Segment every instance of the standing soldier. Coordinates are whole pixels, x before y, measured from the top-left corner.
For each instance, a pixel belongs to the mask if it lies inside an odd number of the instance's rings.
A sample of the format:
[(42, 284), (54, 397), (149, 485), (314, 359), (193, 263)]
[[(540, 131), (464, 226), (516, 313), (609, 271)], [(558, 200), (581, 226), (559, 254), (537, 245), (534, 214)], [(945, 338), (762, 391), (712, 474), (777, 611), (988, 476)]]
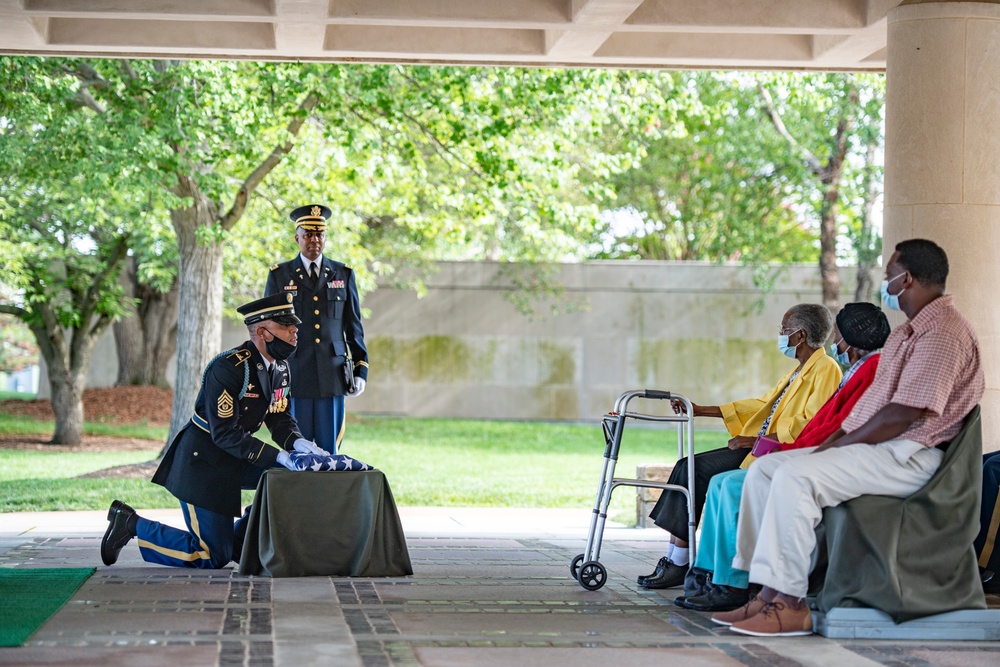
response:
[[(354, 276), (350, 267), (323, 256), (326, 238), (327, 221), (333, 212), (329, 207), (318, 205), (307, 205), (295, 209), (289, 216), (296, 226), (295, 238), (301, 252), (299, 256), (289, 261), (272, 266), (265, 287), (265, 295), (291, 294), (295, 312), (302, 321), (297, 351), (289, 360), (295, 382), (291, 392), (292, 412), (304, 436), (335, 455), (344, 436), (344, 395), (358, 396), (364, 391), (368, 373), (368, 361), (360, 312), (360, 303)], [(345, 373), (349, 359), (354, 363), (353, 373)]]

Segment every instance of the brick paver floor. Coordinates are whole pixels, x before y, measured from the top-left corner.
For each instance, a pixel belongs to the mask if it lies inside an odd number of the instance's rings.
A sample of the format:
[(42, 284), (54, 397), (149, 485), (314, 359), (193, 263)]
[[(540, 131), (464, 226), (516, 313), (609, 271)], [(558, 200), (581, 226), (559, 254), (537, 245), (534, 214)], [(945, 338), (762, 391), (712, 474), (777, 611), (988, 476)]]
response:
[(671, 601), (680, 591), (646, 591), (635, 585), (635, 577), (648, 571), (663, 549), (662, 531), (612, 527), (607, 531), (601, 560), (609, 570), (608, 585), (595, 592), (586, 591), (569, 577), (569, 560), (583, 550), (587, 515), (565, 511), (407, 510), (401, 511), (415, 573), (412, 577), (384, 579), (242, 577), (233, 570), (187, 571), (144, 564), (132, 543), (114, 567), (100, 565), (98, 546), (104, 523), (101, 513), (61, 513), (57, 521), (43, 515), (0, 515), (0, 567), (98, 566), (97, 572), (59, 612), (22, 647), (0, 649), (0, 664), (101, 666), (286, 665), (469, 667), (504, 664), (519, 667), (627, 667), (665, 664), (739, 666), (991, 666), (1000, 664), (1000, 642), (942, 642), (836, 641), (817, 636), (786, 639), (760, 639), (736, 635), (710, 622), (708, 615), (679, 609)]

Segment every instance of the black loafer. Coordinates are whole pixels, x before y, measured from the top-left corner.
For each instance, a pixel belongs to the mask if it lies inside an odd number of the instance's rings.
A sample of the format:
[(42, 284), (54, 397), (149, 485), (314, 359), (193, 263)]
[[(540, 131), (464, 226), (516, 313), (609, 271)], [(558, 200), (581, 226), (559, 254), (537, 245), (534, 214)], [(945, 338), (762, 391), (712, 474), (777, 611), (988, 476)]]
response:
[(664, 571), (671, 562), (666, 557), (661, 557), (658, 562), (654, 570), (654, 572), (648, 575), (639, 576), (637, 579), (637, 583), (641, 586), (645, 587), (648, 580), (661, 576)]
[(692, 566), (685, 577), (684, 584), (684, 597), (693, 597), (701, 594), (705, 592), (711, 583), (712, 571)]
[(110, 506), (108, 514), (109, 525), (103, 537), (100, 548), (102, 561), (108, 566), (112, 565), (116, 562), (123, 547), (134, 537), (134, 533), (129, 527), (131, 517), (135, 516), (135, 510), (121, 501), (115, 500)]
[(688, 608), (685, 601), (690, 598), (699, 596), (707, 592), (711, 582), (711, 571), (696, 567), (692, 567), (685, 576), (684, 583), (684, 594), (674, 599), (674, 605), (684, 608)]
[(746, 605), (749, 600), (749, 591), (744, 589), (712, 584), (703, 595), (687, 598), (683, 606), (688, 609), (706, 612), (718, 612), (731, 611)]
[(688, 571), (688, 567), (675, 564), (669, 560), (667, 566), (661, 575), (647, 579), (644, 587), (648, 589), (657, 590), (671, 588), (682, 585)]

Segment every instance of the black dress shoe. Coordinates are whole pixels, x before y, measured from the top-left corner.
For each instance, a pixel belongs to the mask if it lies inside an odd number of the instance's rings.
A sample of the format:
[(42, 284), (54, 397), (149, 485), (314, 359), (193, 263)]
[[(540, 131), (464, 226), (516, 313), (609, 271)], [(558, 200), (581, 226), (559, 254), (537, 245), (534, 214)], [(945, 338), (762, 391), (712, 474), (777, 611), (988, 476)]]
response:
[(703, 595), (687, 598), (684, 605), (686, 608), (698, 611), (709, 611), (716, 612), (731, 611), (747, 604), (750, 595), (747, 589), (711, 584)]
[(981, 584), (986, 584), (994, 579), (995, 574), (993, 571), (980, 567), (979, 569), (979, 573), (981, 581)]
[(639, 576), (637, 579), (637, 583), (641, 586), (645, 587), (648, 580), (661, 576), (664, 571), (670, 563), (667, 557), (661, 557), (656, 566), (652, 574)]
[(671, 588), (682, 585), (688, 570), (687, 566), (678, 565), (668, 560), (667, 566), (659, 576), (653, 577), (647, 579), (644, 587), (648, 589), (657, 590)]
[(101, 544), (101, 557), (105, 565), (110, 566), (116, 562), (121, 550), (135, 535), (135, 510), (121, 501), (115, 500), (110, 506), (108, 514), (109, 525), (103, 537)]
[(685, 576), (684, 583), (684, 594), (674, 599), (674, 605), (684, 608), (687, 608), (685, 603), (688, 598), (699, 596), (706, 592), (711, 584), (712, 571), (692, 566)]

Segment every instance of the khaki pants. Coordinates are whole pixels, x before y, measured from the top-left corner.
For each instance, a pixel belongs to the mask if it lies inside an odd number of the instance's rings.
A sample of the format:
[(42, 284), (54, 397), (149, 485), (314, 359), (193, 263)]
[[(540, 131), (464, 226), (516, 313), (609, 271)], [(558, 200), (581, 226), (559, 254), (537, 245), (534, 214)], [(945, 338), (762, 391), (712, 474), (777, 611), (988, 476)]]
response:
[(814, 531), (822, 518), (822, 510), (862, 495), (908, 496), (922, 487), (939, 467), (944, 452), (909, 440), (894, 440), (874, 445), (856, 444), (815, 453), (815, 448), (778, 452), (762, 457), (750, 466), (742, 494), (737, 531), (737, 554), (733, 561), (733, 567), (750, 571), (749, 580), (797, 597), (806, 596), (811, 557), (816, 544)]

